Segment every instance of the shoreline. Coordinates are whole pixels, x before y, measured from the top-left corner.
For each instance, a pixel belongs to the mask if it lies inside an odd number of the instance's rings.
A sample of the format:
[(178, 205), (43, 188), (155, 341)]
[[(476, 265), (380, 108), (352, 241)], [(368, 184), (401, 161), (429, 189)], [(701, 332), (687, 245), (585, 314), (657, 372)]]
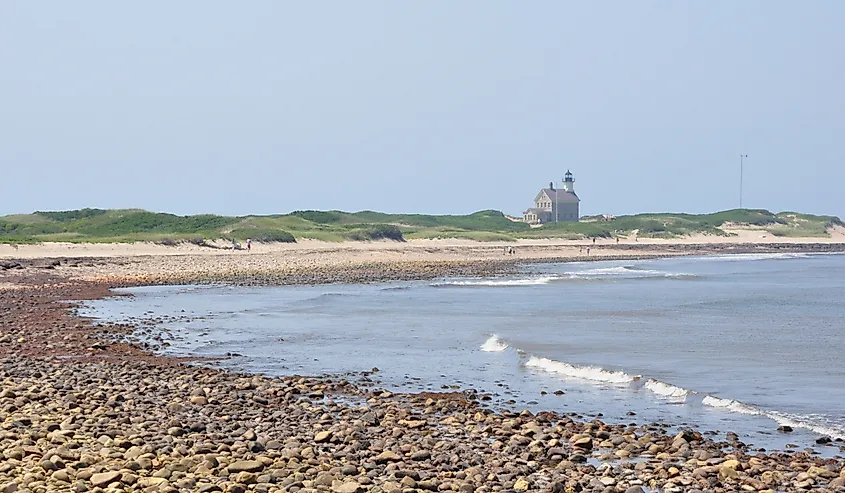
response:
[[(776, 491), (812, 488), (845, 489), (845, 464), (841, 458), (823, 459), (803, 451), (763, 452), (750, 449), (737, 440), (718, 442), (690, 429), (671, 436), (661, 424), (613, 425), (546, 412), (530, 413), (495, 412), (480, 405), (475, 395), (460, 393), (395, 394), (360, 383), (353, 384), (339, 376), (269, 378), (186, 364), (188, 360), (154, 355), (138, 346), (114, 341), (135, 329), (131, 326), (97, 326), (70, 311), (79, 300), (113, 296), (111, 288), (144, 285), (139, 279), (81, 280), (76, 268), (60, 263), (49, 268), (28, 265), (11, 273), (16, 288), (0, 290), (0, 352), (3, 381), (0, 399), (7, 423), (30, 421), (24, 428), (12, 426), (0, 439), (0, 491), (10, 483), (33, 490), (96, 491), (97, 487), (123, 491), (327, 491), (337, 492), (452, 491), (615, 491), (632, 493), (658, 487), (666, 491)], [(272, 273), (272, 281), (292, 283), (376, 281), (424, 275), (500, 274), (527, 262), (517, 257), (496, 262), (405, 262), (384, 270), (384, 265), (328, 266), (314, 273), (299, 269)], [(100, 271), (125, 264), (92, 259), (93, 269)], [(526, 263), (560, 261), (546, 256)], [(177, 280), (179, 272), (160, 281)]]
[(222, 282), (254, 285), (347, 283), (404, 280), (428, 280), (440, 277), (493, 276), (516, 272), (523, 265), (566, 262), (644, 260), (685, 256), (788, 253), (845, 253), (845, 243), (673, 243), (662, 245), (640, 244), (552, 245), (534, 244), (521, 246), (512, 254), (506, 254), (503, 246), (493, 246), (475, 242), (469, 245), (411, 246), (389, 242), (374, 242), (343, 247), (261, 252), (257, 246), (254, 252), (223, 251), (212, 254), (198, 254), (176, 250), (165, 255), (146, 254), (141, 246), (142, 254), (123, 256), (52, 256), (53, 250), (45, 250), (41, 256), (8, 257), (0, 259), (0, 290), (13, 288), (17, 283), (24, 283), (31, 272), (50, 272), (66, 279), (100, 282), (123, 286)]

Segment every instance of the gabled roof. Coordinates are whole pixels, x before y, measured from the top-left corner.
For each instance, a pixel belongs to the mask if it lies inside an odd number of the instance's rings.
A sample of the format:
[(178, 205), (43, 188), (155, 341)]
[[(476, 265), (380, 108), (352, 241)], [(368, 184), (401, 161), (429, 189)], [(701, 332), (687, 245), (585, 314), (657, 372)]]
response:
[(576, 203), (580, 202), (580, 198), (575, 193), (564, 190), (545, 188), (540, 191), (535, 199), (539, 198), (540, 194), (545, 193), (548, 198), (554, 203), (562, 204), (569, 203)]

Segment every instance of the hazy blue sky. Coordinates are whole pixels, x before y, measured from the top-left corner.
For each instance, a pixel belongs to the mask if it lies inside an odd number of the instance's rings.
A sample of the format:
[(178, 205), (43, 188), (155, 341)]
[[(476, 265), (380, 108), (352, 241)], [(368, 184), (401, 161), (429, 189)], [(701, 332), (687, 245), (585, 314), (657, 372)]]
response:
[(620, 1), (610, 2), (424, 1), (286, 2), (280, 0), (147, 2), (2, 0), (0, 12), (0, 214), (86, 207), (135, 207), (179, 213), (277, 213), (300, 209), (378, 210), (392, 212), (465, 213), (494, 207), (516, 215), (529, 206), (538, 189), (572, 169), (584, 213), (627, 213), (651, 211), (704, 212), (736, 207), (739, 199), (739, 155), (747, 152), (744, 206), (845, 215), (845, 3), (841, 1)]

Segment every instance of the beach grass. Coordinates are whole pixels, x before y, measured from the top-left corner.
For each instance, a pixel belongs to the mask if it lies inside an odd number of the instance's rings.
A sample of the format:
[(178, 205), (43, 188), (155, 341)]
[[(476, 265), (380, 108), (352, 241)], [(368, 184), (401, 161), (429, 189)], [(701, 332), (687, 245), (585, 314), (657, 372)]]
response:
[(340, 211), (298, 211), (287, 214), (233, 217), (207, 214), (184, 216), (133, 209), (81, 209), (69, 211), (44, 211), (0, 217), (0, 243), (24, 244), (44, 242), (101, 243), (136, 242), (140, 241), (202, 244), (213, 240), (243, 241), (248, 238), (263, 242), (294, 242), (298, 239), (312, 239), (332, 242), (419, 239), (464, 239), (487, 242), (547, 238), (571, 239), (628, 237), (661, 238), (678, 238), (696, 235), (730, 236), (730, 228), (752, 228), (782, 237), (827, 237), (831, 228), (845, 225), (838, 217), (785, 212), (776, 214), (762, 209), (737, 209), (708, 214), (656, 213), (621, 216), (608, 220), (600, 216), (584, 217), (578, 222), (549, 223), (537, 228), (515, 220), (494, 209), (464, 215), (389, 214), (371, 211), (349, 213)]

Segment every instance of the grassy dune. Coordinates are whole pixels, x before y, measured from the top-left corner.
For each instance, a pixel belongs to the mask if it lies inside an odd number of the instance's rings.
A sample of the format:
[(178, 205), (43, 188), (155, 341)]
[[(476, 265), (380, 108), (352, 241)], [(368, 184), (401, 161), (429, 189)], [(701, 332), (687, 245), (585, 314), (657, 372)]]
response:
[(248, 238), (265, 242), (293, 242), (300, 237), (330, 241), (362, 241), (388, 239), (399, 241), (415, 238), (462, 238), (480, 241), (507, 241), (522, 238), (576, 238), (630, 236), (635, 230), (640, 237), (681, 237), (695, 234), (728, 235), (728, 227), (753, 227), (777, 236), (790, 237), (826, 237), (830, 228), (845, 225), (839, 218), (786, 212), (776, 214), (763, 210), (740, 209), (700, 215), (686, 214), (642, 214), (618, 217), (611, 221), (601, 221), (596, 217), (584, 217), (581, 222), (549, 224), (536, 228), (511, 220), (499, 211), (487, 210), (468, 215), (387, 214), (369, 211), (350, 213), (335, 211), (299, 211), (284, 215), (230, 217), (213, 215), (180, 216), (134, 209), (117, 210), (84, 209), (72, 211), (44, 212), (0, 217), (0, 243), (75, 242), (120, 242), (149, 241), (165, 243), (188, 242), (199, 244), (219, 239), (243, 241)]

